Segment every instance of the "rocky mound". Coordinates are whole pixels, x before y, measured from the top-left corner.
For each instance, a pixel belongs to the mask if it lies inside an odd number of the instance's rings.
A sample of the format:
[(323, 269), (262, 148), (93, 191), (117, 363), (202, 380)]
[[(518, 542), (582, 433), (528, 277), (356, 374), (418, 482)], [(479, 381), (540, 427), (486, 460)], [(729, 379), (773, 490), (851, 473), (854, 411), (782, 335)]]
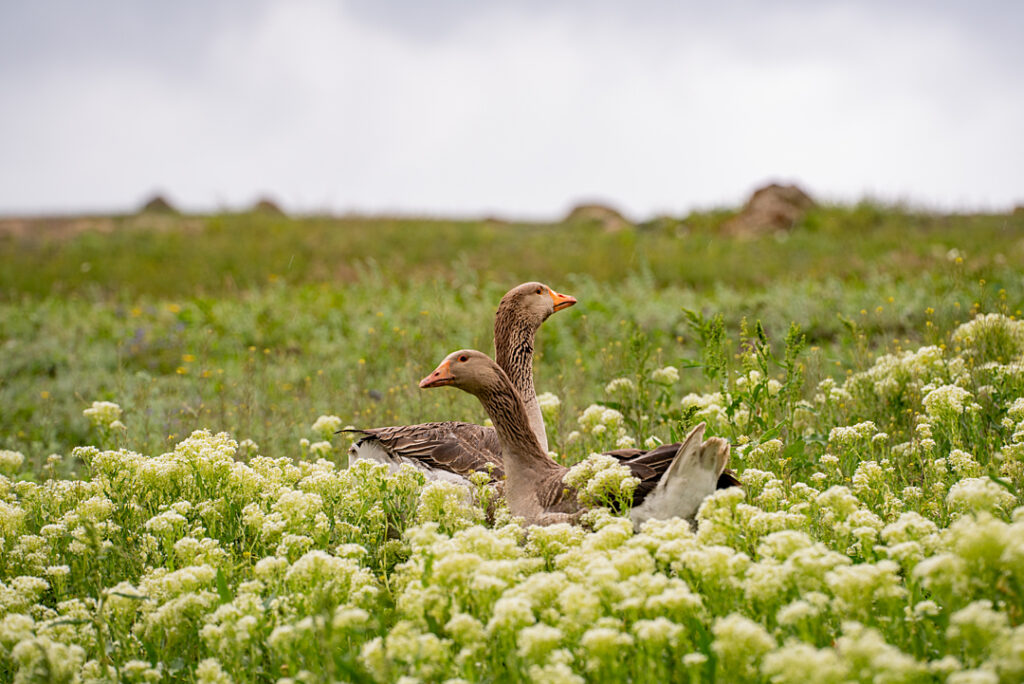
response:
[(264, 196), (259, 199), (252, 207), (251, 212), (270, 216), (281, 217), (285, 217), (285, 213), (276, 202), (269, 198)]
[(564, 223), (571, 224), (588, 224), (596, 226), (608, 232), (614, 232), (630, 227), (634, 225), (618, 211), (610, 206), (599, 204), (581, 204), (574, 207), (564, 219)]
[(175, 214), (179, 213), (164, 196), (157, 194), (147, 201), (140, 210), (140, 213)]
[(723, 232), (734, 235), (749, 235), (790, 229), (802, 218), (807, 210), (814, 207), (815, 203), (808, 194), (795, 185), (770, 184), (755, 191), (741, 212), (723, 224)]

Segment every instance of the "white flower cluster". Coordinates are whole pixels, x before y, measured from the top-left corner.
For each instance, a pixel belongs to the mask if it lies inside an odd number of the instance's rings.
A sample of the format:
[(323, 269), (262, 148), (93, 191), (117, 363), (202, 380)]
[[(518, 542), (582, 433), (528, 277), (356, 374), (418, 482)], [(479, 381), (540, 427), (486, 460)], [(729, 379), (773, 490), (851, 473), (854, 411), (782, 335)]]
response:
[(561, 404), (560, 398), (555, 394), (551, 392), (544, 392), (537, 396), (537, 399), (542, 415), (546, 421), (554, 421), (558, 414)]
[(653, 370), (650, 375), (651, 380), (657, 383), (667, 385), (672, 385), (679, 381), (679, 372), (677, 368), (673, 366), (666, 366), (664, 367)]
[(333, 415), (321, 415), (316, 420), (311, 427), (311, 430), (323, 439), (329, 441), (332, 437), (342, 426), (342, 421), (340, 417)]
[(947, 422), (964, 413), (967, 403), (972, 397), (971, 393), (963, 388), (955, 385), (942, 385), (928, 392), (924, 397), (922, 402), (928, 416), (934, 420)]
[(725, 407), (731, 403), (731, 397), (722, 393), (702, 394), (690, 393), (682, 398), (681, 405), (683, 409), (694, 409), (693, 419), (697, 421), (704, 421), (712, 428), (719, 429), (727, 425), (729, 420)]
[(618, 395), (628, 395), (636, 391), (636, 386), (632, 379), (623, 377), (614, 379), (606, 384), (605, 389), (605, 393), (613, 396)]
[(779, 380), (772, 378), (765, 379), (764, 375), (759, 370), (753, 369), (745, 373), (739, 373), (735, 380), (735, 386), (738, 390), (747, 391), (753, 391), (755, 387), (763, 386), (769, 397), (774, 397), (778, 395), (782, 388), (782, 384)]
[(120, 427), (114, 424), (118, 422), (123, 410), (117, 403), (106, 401), (93, 401), (91, 407), (84, 410), (83, 415), (88, 418), (95, 426), (102, 427)]
[(1001, 362), (1007, 362), (1024, 352), (1024, 321), (1014, 319), (997, 313), (980, 314), (958, 327), (951, 336), (953, 343), (973, 353), (994, 356)]
[(589, 455), (587, 459), (571, 467), (563, 479), (566, 485), (576, 490), (579, 501), (586, 506), (606, 506), (631, 502), (633, 493), (641, 480), (633, 476), (628, 466), (623, 465), (613, 456), (597, 453)]
[[(111, 678), (94, 625), (105, 624), (104, 643), (117, 645), (122, 676), (153, 679), (184, 653), (196, 654), (187, 667), (196, 681), (221, 681), (248, 670), (254, 658), (276, 671), (314, 680), (329, 653), (359, 653), (350, 665), (379, 681), (456, 679), (469, 671), (494, 679), (512, 665), (537, 680), (580, 681), (590, 677), (669, 680), (678, 666), (725, 681), (804, 681), (826, 672), (845, 679), (864, 672), (881, 681), (942, 672), (943, 677), (980, 672), (1011, 681), (1020, 676), (1024, 630), (1013, 625), (998, 586), (1014, 586), (1024, 562), (1024, 509), (1015, 495), (990, 480), (965, 478), (949, 488), (949, 511), (960, 515), (946, 528), (944, 510), (934, 519), (913, 511), (886, 513), (890, 474), (884, 461), (864, 461), (854, 476), (854, 491), (838, 484), (824, 491), (779, 477), (781, 439), (759, 445), (764, 470), (746, 469), (743, 488), (722, 490), (703, 503), (696, 534), (684, 520), (649, 521), (635, 534), (630, 520), (597, 509), (588, 514), (588, 528), (564, 525), (524, 529), (496, 510), (492, 527), (464, 489), (446, 482), (428, 485), (408, 469), (388, 477), (385, 467), (362, 461), (346, 472), (326, 461), (300, 462), (256, 456), (246, 464), (234, 461), (235, 444), (226, 436), (198, 431), (167, 454), (149, 459), (126, 451), (78, 450), (95, 475), (81, 484), (54, 479), (39, 486), (0, 480), (0, 526), (5, 563), (0, 582), (0, 667), (20, 676), (47, 666), (91, 682)], [(566, 478), (585, 498), (629, 497), (636, 480), (613, 457), (593, 455)], [(907, 619), (929, 640), (930, 661), (902, 640)], [(128, 556), (111, 551), (115, 543), (145, 565), (137, 580), (129, 580)], [(95, 601), (87, 577), (106, 577), (102, 603)], [(394, 616), (381, 608), (386, 583)], [(972, 660), (950, 659), (947, 644)], [(949, 459), (970, 466), (967, 453)], [(408, 523), (403, 536), (388, 531)], [(921, 600), (920, 586), (935, 600)]]
[(850, 376), (841, 389), (842, 398), (847, 401), (855, 399), (877, 404), (879, 400), (891, 404), (909, 400), (919, 400), (923, 386), (938, 379), (941, 384), (954, 384), (965, 376), (967, 366), (961, 358), (947, 360), (942, 349), (937, 346), (925, 346), (915, 350), (883, 355), (877, 358), (873, 366), (867, 370)]
[[(930, 347), (893, 354), (843, 383), (821, 382), (798, 430), (767, 435), (749, 430), (743, 459), (734, 458), (744, 487), (720, 490), (702, 502), (696, 530), (682, 519), (647, 521), (637, 533), (624, 514), (638, 481), (612, 456), (592, 455), (569, 471), (566, 481), (588, 505), (611, 504), (588, 512), (579, 526), (521, 527), (502, 505), (450, 483), (430, 483), (409, 467), (394, 474), (364, 459), (346, 470), (315, 456), (329, 453), (330, 442), (304, 443), (309, 460), (244, 454), (228, 435), (199, 431), (160, 456), (84, 447), (74, 450), (88, 476), (80, 480), (41, 477), (39, 483), (0, 475), (0, 678), (4, 681), (252, 681), (498, 681), (511, 677), (541, 682), (629, 681), (830, 682), (1024, 682), (1024, 626), (1020, 622), (1024, 570), (1024, 373), (1013, 320), (990, 318), (960, 331), (961, 351)], [(716, 428), (738, 430), (744, 419), (729, 395), (690, 395), (681, 402)], [(579, 417), (580, 433), (612, 443), (626, 437), (621, 413), (594, 404)], [(769, 391), (740, 409), (772, 426), (775, 400)], [(0, 452), (12, 475), (25, 465), (20, 453)], [(313, 430), (327, 437), (341, 423), (326, 415)], [(746, 373), (745, 386), (767, 381)], [(108, 411), (100, 425), (118, 420)]]
[(877, 427), (873, 421), (866, 421), (850, 426), (841, 426), (832, 428), (829, 434), (829, 446), (839, 450), (843, 450), (855, 447), (860, 444), (864, 444), (874, 436), (878, 431)]
[(597, 404), (590, 404), (577, 419), (582, 431), (600, 440), (615, 444), (620, 448), (632, 446), (636, 443), (630, 438), (622, 442), (627, 436), (624, 424), (624, 417), (620, 412), (614, 409)]
[(13, 474), (19, 470), (24, 462), (24, 455), (20, 452), (9, 450), (0, 450), (0, 471), (6, 471)]

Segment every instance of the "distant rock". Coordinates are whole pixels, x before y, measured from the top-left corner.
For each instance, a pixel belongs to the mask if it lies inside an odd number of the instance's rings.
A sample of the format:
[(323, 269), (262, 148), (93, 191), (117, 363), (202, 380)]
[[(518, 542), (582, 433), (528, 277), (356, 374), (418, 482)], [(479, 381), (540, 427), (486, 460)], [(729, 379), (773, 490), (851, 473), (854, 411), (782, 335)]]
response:
[(734, 235), (752, 235), (789, 229), (802, 219), (807, 210), (814, 207), (815, 203), (808, 194), (795, 185), (770, 184), (755, 191), (741, 212), (724, 223), (722, 227), (723, 232)]
[(630, 228), (634, 225), (618, 211), (610, 206), (598, 204), (580, 204), (573, 208), (565, 218), (563, 223), (574, 224), (590, 224), (601, 228), (606, 232), (616, 232), (626, 228)]
[(179, 213), (167, 199), (161, 195), (157, 194), (147, 201), (141, 208), (140, 213), (176, 214)]
[(286, 213), (282, 210), (276, 202), (269, 198), (264, 196), (259, 199), (252, 207), (251, 212), (270, 216), (281, 217), (285, 217)]

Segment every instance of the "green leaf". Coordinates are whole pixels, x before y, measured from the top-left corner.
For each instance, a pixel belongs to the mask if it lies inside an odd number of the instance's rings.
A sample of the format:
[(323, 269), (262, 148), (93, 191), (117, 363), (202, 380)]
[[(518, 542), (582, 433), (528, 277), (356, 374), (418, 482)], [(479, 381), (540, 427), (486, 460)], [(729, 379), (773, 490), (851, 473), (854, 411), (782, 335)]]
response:
[(233, 595), (230, 590), (227, 583), (227, 579), (222, 569), (218, 567), (216, 577), (216, 586), (222, 603), (228, 603), (233, 599)]

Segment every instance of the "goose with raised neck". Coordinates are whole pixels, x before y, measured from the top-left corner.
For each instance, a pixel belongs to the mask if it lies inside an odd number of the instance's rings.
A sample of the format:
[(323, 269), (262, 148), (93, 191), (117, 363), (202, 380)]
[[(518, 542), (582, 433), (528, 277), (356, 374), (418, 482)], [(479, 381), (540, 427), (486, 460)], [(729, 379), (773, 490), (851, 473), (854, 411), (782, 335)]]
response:
[[(476, 396), (493, 422), (503, 455), (506, 476), (505, 495), (510, 511), (528, 524), (546, 525), (558, 522), (575, 522), (583, 509), (573, 490), (564, 484), (563, 479), (568, 469), (554, 462), (543, 450), (530, 429), (525, 407), (507, 374), (485, 354), (475, 350), (461, 350), (448, 355), (435, 370), (420, 382), (420, 388), (454, 386)], [(681, 445), (669, 466), (659, 474), (642, 464), (623, 461), (642, 482), (635, 492), (631, 518), (636, 528), (647, 519), (680, 516), (692, 522), (703, 499), (715, 491), (718, 479), (728, 461), (729, 443), (716, 436), (702, 442), (704, 427), (702, 422), (693, 429)]]
[[(481, 470), (490, 472), (493, 478), (500, 480), (504, 473), (501, 448), (494, 429), (474, 424), (454, 421), (444, 421), (411, 425), (342, 430), (362, 435), (349, 449), (350, 460), (365, 458), (384, 463), (396, 471), (404, 462), (418, 468), (430, 479), (439, 479), (465, 483), (468, 475)], [(532, 363), (536, 332), (548, 317), (576, 303), (575, 297), (559, 293), (541, 282), (526, 282), (510, 290), (502, 297), (495, 315), (494, 332), (496, 355), (501, 359), (515, 389), (524, 402), (528, 424), (546, 454), (547, 442), (545, 427), (534, 387)]]

